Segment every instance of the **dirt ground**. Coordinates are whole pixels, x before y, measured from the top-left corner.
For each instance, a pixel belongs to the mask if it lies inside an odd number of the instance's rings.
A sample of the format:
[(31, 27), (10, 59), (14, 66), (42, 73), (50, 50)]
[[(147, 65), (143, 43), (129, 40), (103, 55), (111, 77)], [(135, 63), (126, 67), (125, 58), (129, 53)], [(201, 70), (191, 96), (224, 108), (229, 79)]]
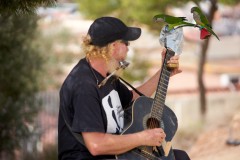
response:
[(233, 118), (230, 124), (221, 126), (214, 129), (209, 130), (199, 136), (196, 142), (191, 148), (189, 152), (188, 152), (191, 158), (191, 160), (239, 160), (240, 158), (240, 145), (235, 146), (233, 145), (229, 145), (225, 142), (229, 139), (230, 132), (229, 131), (231, 130), (232, 139), (236, 140), (240, 143), (240, 113), (236, 113), (233, 117)]

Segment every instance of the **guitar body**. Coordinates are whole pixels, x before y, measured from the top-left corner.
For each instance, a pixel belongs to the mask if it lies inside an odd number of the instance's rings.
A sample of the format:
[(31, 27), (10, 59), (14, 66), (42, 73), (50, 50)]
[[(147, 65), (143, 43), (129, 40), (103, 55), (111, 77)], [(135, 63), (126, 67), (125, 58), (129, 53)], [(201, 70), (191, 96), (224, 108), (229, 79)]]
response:
[[(138, 132), (151, 128), (149, 125), (153, 121), (158, 123), (160, 125), (157, 127), (163, 128), (165, 133), (166, 133), (166, 137), (165, 139), (167, 142), (172, 140), (177, 130), (178, 125), (177, 118), (173, 111), (168, 107), (164, 106), (163, 112), (161, 121), (156, 119), (156, 118), (151, 117), (151, 107), (153, 103), (153, 99), (152, 98), (144, 97), (140, 97), (134, 101), (133, 105), (126, 110), (124, 118), (125, 122), (125, 126), (124, 130), (121, 134), (126, 134)], [(116, 156), (117, 159), (138, 160), (175, 160), (175, 158), (172, 149), (170, 149), (169, 153), (166, 157), (162, 151), (162, 147), (158, 147), (158, 149), (156, 149), (156, 147), (145, 146), (141, 146), (141, 147), (136, 148), (127, 152), (123, 154), (117, 155)]]

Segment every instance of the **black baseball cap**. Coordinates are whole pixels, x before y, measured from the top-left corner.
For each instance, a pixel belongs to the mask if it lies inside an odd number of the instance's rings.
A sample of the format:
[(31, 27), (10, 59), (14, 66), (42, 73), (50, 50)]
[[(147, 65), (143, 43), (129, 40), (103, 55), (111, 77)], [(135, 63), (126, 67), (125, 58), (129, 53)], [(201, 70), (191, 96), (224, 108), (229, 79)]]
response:
[(141, 34), (141, 29), (136, 27), (129, 27), (124, 24), (120, 19), (113, 17), (102, 17), (97, 19), (96, 19), (91, 25), (88, 31), (89, 36), (90, 34), (91, 40), (91, 44), (102, 47), (103, 46), (107, 45), (109, 43), (113, 42), (117, 40), (122, 40), (131, 41), (135, 40), (139, 38)]

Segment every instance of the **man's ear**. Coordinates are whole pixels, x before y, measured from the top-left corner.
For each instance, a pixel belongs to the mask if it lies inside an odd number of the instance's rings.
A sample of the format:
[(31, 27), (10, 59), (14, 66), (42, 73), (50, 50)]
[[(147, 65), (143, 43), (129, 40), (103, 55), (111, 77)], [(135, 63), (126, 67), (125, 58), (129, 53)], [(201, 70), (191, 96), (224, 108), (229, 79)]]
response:
[(116, 52), (116, 48), (117, 42), (113, 42), (109, 44), (109, 47), (110, 53), (109, 53), (112, 57)]
[(111, 43), (110, 42), (110, 46), (115, 47), (117, 44), (117, 42), (115, 41)]

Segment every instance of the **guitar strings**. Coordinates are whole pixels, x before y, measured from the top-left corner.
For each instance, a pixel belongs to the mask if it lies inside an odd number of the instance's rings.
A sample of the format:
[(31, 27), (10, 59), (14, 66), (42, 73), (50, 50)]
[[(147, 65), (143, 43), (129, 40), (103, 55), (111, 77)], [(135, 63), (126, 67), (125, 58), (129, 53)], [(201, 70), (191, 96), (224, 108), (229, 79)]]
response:
[[(165, 100), (168, 84), (169, 77), (171, 72), (167, 70), (166, 63), (167, 60), (166, 59), (170, 59), (170, 56), (168, 55), (167, 54), (165, 59), (164, 58), (164, 63), (162, 67), (163, 67), (160, 79), (160, 83), (158, 85), (158, 89), (159, 89), (164, 89), (163, 93), (161, 93), (162, 90), (159, 91), (161, 92), (158, 92), (157, 90), (155, 97), (160, 98), (160, 102), (156, 101), (155, 100), (153, 105), (155, 105), (157, 102), (157, 105), (162, 105), (160, 104), (164, 105)], [(152, 128), (156, 128), (161, 126), (157, 120), (151, 119), (150, 122), (149, 127)], [(160, 113), (162, 116), (163, 112), (163, 107), (161, 107)], [(159, 113), (157, 112), (153, 112), (152, 110), (151, 114), (151, 118), (153, 116), (152, 113)], [(152, 109), (154, 109), (157, 107), (152, 107)], [(168, 82), (163, 82), (166, 81)]]
[[(163, 109), (165, 101), (166, 94), (169, 80), (170, 74), (171, 72), (167, 70), (166, 64), (168, 59), (170, 59), (170, 55), (166, 54), (166, 55), (163, 62), (162, 68), (162, 72), (160, 74), (160, 82), (158, 84), (157, 90), (155, 95), (155, 99), (156, 97), (160, 100), (158, 101), (154, 101), (151, 110), (150, 117), (154, 116), (151, 114), (154, 113), (162, 115), (163, 113)], [(159, 121), (156, 117), (157, 120), (151, 118), (149, 124), (150, 129), (161, 127), (160, 120)], [(159, 112), (153, 112), (153, 109), (155, 109), (158, 107), (153, 107), (156, 105), (160, 106), (163, 105), (160, 110)], [(143, 149), (147, 151), (147, 146), (144, 146)], [(161, 93), (161, 89), (165, 89), (163, 91), (163, 93)]]
[[(169, 79), (170, 75), (171, 72), (167, 69), (166, 64), (167, 60), (171, 58), (170, 57), (169, 55), (166, 55), (166, 59), (165, 57), (164, 62), (162, 67), (163, 67), (160, 77), (160, 81), (158, 85), (157, 91), (155, 97), (154, 105), (161, 106), (160, 108), (158, 107), (155, 106), (155, 111), (158, 108), (159, 112), (150, 112), (153, 113), (162, 115), (159, 117), (162, 117), (163, 113), (163, 111), (165, 103), (166, 94), (168, 86)], [(153, 128), (161, 128), (161, 120), (156, 118), (156, 120), (154, 119), (151, 120), (150, 127)], [(156, 147), (152, 149), (155, 150), (156, 150)], [(157, 102), (156, 100), (157, 98)], [(151, 116), (152, 118), (152, 115)], [(156, 116), (157, 118), (157, 115)]]
[[(154, 106), (163, 106), (165, 101), (164, 102), (165, 97), (166, 91), (165, 91), (158, 93), (154, 96), (157, 97), (158, 100), (156, 101), (154, 101)], [(153, 107), (153, 109), (151, 113), (151, 117), (155, 117), (155, 119), (157, 115), (154, 114), (158, 114), (162, 115), (163, 113), (163, 107), (159, 108), (160, 107)], [(150, 122), (150, 128), (155, 128), (160, 127), (160, 125), (158, 121), (154, 119), (153, 118)], [(160, 86), (160, 89), (164, 88), (165, 90), (167, 89), (162, 86)], [(163, 83), (162, 80), (161, 83)], [(156, 112), (157, 111), (159, 112)]]

